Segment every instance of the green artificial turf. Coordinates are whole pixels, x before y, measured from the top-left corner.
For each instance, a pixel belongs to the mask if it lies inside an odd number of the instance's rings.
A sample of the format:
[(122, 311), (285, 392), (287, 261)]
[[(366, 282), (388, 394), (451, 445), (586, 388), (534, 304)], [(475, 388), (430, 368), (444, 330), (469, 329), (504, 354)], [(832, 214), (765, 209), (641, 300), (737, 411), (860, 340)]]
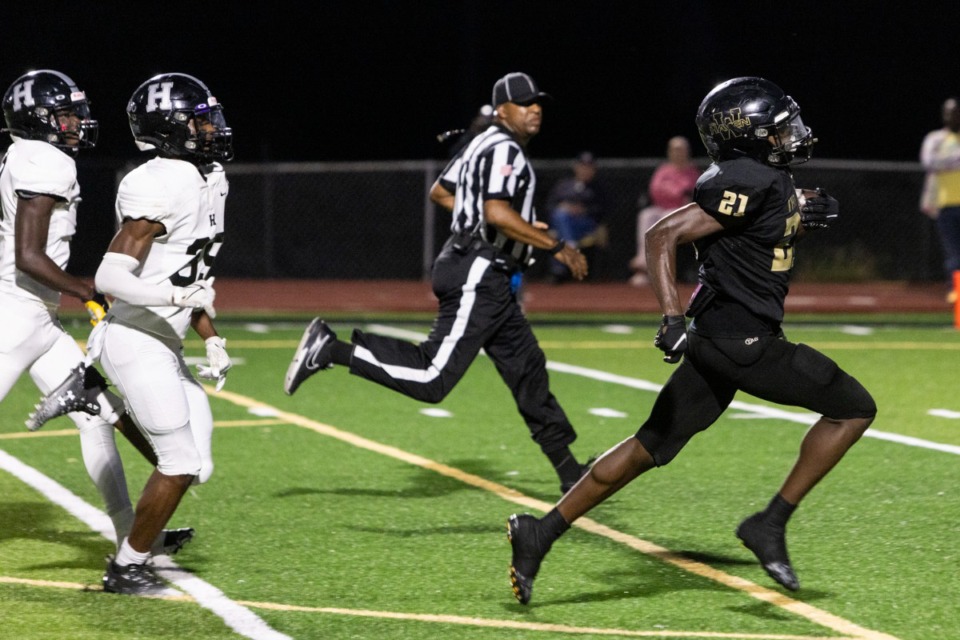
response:
[[(648, 542), (712, 569), (719, 578), (697, 575), (608, 536), (575, 527), (557, 543), (545, 561), (529, 607), (514, 602), (506, 575), (511, 551), (505, 535), (505, 518), (515, 511), (539, 512), (473, 483), (476, 477), (514, 490), (546, 508), (559, 497), (556, 476), (531, 439), (493, 365), (482, 357), (440, 405), (422, 404), (355, 377), (340, 367), (315, 375), (291, 398), (282, 393), (283, 375), (305, 323), (301, 317), (255, 324), (227, 317), (217, 320), (235, 365), (222, 395), (213, 394), (215, 474), (207, 485), (191, 488), (170, 525), (196, 527), (199, 536), (173, 560), (260, 617), (275, 631), (294, 638), (608, 638), (577, 627), (686, 638), (725, 634), (759, 637), (845, 637), (941, 640), (955, 634), (960, 614), (960, 583), (957, 579), (960, 504), (958, 454), (865, 437), (799, 508), (788, 529), (789, 549), (803, 588), (794, 594), (777, 588), (732, 534), (739, 521), (768, 502), (793, 462), (808, 423), (764, 416), (765, 402), (744, 395), (710, 430), (696, 437), (672, 464), (641, 477), (587, 516), (632, 540)], [(216, 615), (193, 602), (150, 600), (96, 592), (111, 543), (10, 473), (0, 472), (0, 636), (15, 638), (242, 638)], [(960, 355), (960, 334), (944, 324), (868, 323), (845, 317), (840, 324), (797, 322), (786, 326), (788, 338), (820, 348), (866, 385), (881, 408), (873, 429), (960, 448), (960, 421), (928, 412), (960, 412), (954, 374)], [(614, 323), (534, 323), (549, 361), (660, 385), (672, 371), (651, 344), (657, 319), (637, 318)], [(656, 397), (652, 391), (551, 369), (551, 387), (580, 434), (572, 449), (582, 458), (602, 452), (637, 430)], [(38, 395), (26, 375), (0, 405), (0, 450), (48, 476), (97, 508), (103, 507), (86, 474), (71, 422), (59, 417), (28, 438), (21, 423)], [(131, 492), (136, 498), (151, 469), (121, 441)], [(734, 583), (742, 578), (781, 598), (759, 599)], [(399, 328), (423, 334), (430, 325), (418, 317)], [(280, 418), (248, 411), (250, 402), (275, 408)], [(343, 338), (354, 324), (344, 319), (330, 322)], [(201, 342), (189, 340), (187, 356), (202, 356)], [(69, 324), (80, 339), (87, 329)], [(445, 410), (444, 418), (423, 412)]]

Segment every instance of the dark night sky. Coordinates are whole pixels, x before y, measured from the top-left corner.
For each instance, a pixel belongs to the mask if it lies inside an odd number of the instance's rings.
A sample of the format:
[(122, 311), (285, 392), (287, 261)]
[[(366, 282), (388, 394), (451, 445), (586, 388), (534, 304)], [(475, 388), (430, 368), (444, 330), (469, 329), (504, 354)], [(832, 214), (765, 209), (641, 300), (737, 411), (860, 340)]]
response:
[(670, 135), (687, 134), (703, 156), (692, 120), (701, 99), (717, 82), (740, 75), (761, 75), (781, 85), (799, 101), (805, 121), (820, 139), (817, 157), (915, 161), (923, 134), (940, 125), (939, 107), (947, 96), (960, 93), (959, 2), (725, 1), (704, 0), (634, 1), (368, 0), (256, 3), (252, 9), (244, 2), (54, 2), (6, 2), (0, 17), (0, 83), (4, 88), (26, 70), (51, 67), (71, 75), (93, 102), (94, 117), (101, 121), (101, 143), (95, 153), (105, 159), (136, 156), (124, 113), (127, 98), (142, 81), (159, 72), (180, 71), (202, 78), (222, 103), (235, 135), (237, 161), (284, 160), (307, 161), (441, 158), (445, 150), (434, 140), (437, 132), (466, 125), (499, 76), (511, 71), (527, 71), (556, 98), (530, 151), (541, 157), (564, 157), (588, 147), (601, 157), (660, 156)]

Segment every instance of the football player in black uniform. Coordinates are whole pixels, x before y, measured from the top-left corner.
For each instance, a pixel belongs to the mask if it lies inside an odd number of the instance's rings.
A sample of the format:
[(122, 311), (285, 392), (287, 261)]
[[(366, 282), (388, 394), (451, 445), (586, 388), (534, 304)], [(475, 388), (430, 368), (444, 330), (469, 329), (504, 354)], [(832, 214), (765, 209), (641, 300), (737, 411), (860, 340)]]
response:
[[(777, 583), (792, 591), (800, 588), (786, 550), (785, 527), (798, 502), (827, 474), (870, 425), (876, 415), (876, 403), (862, 385), (819, 351), (786, 340), (780, 328), (797, 236), (807, 231), (827, 227), (838, 217), (839, 203), (822, 190), (796, 191), (789, 165), (808, 160), (815, 139), (801, 121), (799, 105), (776, 85), (759, 77), (732, 78), (711, 91), (701, 104), (695, 121), (713, 163), (697, 182), (693, 202), (671, 213), (646, 232), (646, 249), (652, 284), (664, 314), (655, 342), (669, 364), (682, 361), (658, 395), (648, 419), (636, 433), (607, 451), (542, 520), (527, 514), (510, 516), (507, 525), (512, 548), (511, 580), (515, 597), (524, 604), (530, 600), (534, 577), (553, 542), (580, 517), (647, 470), (669, 463), (692, 437), (715, 422), (740, 390), (779, 404), (799, 406), (822, 415), (803, 438), (798, 459), (767, 507), (742, 521), (735, 533)], [(684, 314), (676, 286), (676, 246), (689, 242), (696, 244), (699, 266), (699, 284)], [(684, 315), (692, 319), (688, 331)]]

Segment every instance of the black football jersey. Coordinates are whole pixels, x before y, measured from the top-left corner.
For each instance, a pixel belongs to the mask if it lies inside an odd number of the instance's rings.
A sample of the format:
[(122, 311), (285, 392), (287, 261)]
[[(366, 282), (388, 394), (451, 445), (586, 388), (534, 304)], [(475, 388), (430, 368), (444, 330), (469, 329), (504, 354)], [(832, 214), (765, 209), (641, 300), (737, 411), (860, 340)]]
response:
[(699, 325), (709, 324), (711, 334), (743, 335), (752, 333), (760, 326), (776, 332), (783, 317), (783, 309), (795, 256), (795, 239), (800, 226), (800, 212), (792, 174), (786, 169), (772, 167), (750, 158), (740, 158), (712, 164), (701, 176), (695, 188), (694, 199), (699, 206), (723, 225), (723, 231), (697, 240), (695, 244), (700, 265), (699, 278), (701, 283), (715, 294), (715, 306), (726, 311)]

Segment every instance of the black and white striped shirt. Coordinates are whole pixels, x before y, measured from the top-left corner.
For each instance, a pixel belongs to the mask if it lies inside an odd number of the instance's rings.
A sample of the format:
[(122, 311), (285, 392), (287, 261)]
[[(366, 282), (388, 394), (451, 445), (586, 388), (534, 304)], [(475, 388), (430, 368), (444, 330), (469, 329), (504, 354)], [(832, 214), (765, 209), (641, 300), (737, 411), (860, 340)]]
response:
[(489, 199), (505, 200), (527, 223), (532, 224), (537, 220), (533, 201), (536, 184), (535, 174), (521, 146), (505, 128), (495, 124), (474, 138), (463, 151), (448, 164), (439, 178), (440, 185), (455, 195), (451, 230), (453, 234), (478, 232), (483, 238), (524, 264), (529, 262), (533, 248), (529, 245), (512, 240), (502, 234), (496, 226), (485, 222), (483, 214), (483, 203)]

